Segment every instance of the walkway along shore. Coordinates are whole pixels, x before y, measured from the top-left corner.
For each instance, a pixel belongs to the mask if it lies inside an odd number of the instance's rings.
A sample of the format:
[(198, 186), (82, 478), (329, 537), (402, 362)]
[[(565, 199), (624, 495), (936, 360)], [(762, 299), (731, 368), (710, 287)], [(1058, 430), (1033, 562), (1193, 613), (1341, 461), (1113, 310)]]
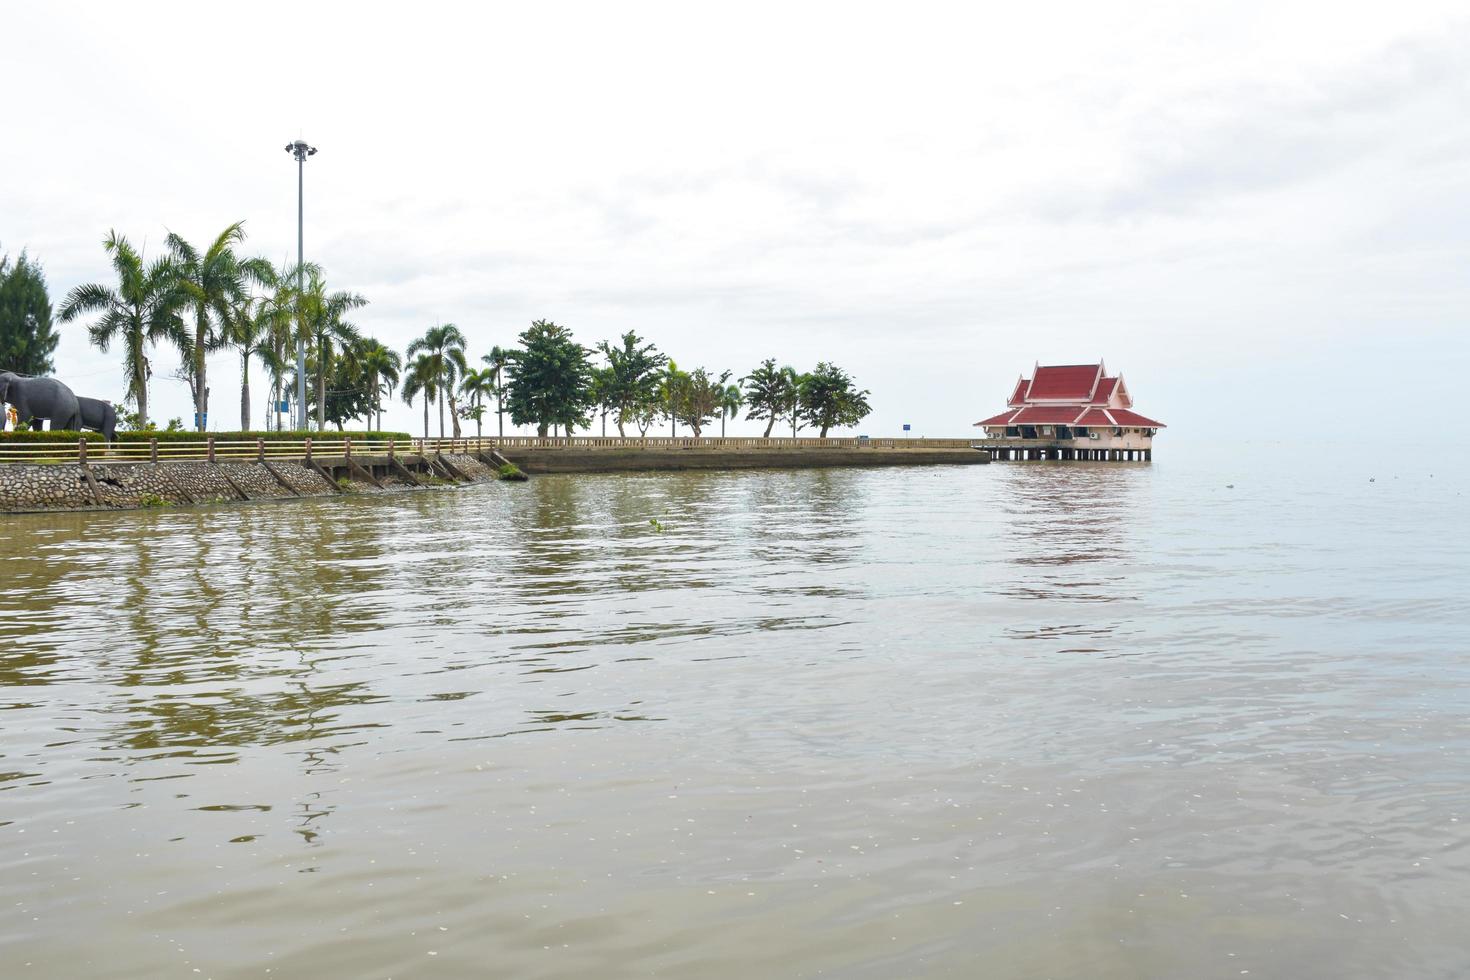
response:
[(180, 504), (376, 493), (497, 480), (508, 465), (529, 474), (708, 469), (987, 464), (992, 455), (972, 448), (969, 440), (919, 440), (708, 438), (489, 437), (456, 439), (358, 441), (332, 438), (278, 441), (116, 442), (109, 448), (96, 441), (0, 443), (0, 513), (134, 509)]

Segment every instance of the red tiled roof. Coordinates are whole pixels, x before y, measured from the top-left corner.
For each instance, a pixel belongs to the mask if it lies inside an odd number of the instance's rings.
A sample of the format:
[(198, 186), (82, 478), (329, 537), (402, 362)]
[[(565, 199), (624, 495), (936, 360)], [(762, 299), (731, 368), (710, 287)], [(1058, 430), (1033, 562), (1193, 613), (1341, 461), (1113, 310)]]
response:
[(1111, 397), (1119, 379), (1115, 377), (1104, 377), (1099, 382), (1096, 390), (1090, 402), (1095, 405), (1106, 405)]
[(1081, 413), (1081, 406), (1071, 405), (1063, 405), (1041, 406), (1031, 405), (1020, 410), (1009, 424), (1014, 425), (1035, 425), (1070, 424)]
[(1038, 366), (1028, 392), (1027, 399), (1032, 402), (1054, 400), (1085, 401), (1090, 399), (1102, 370), (1102, 364), (1085, 365)]
[(1009, 410), (991, 418), (975, 423), (975, 426), (1003, 426), (1008, 425), (1011, 417), (1016, 414), (1016, 410)]
[(1025, 401), (1029, 385), (1029, 381), (1025, 378), (1021, 378), (1007, 404), (1013, 407), (1021, 406)]
[(1149, 428), (1162, 428), (1166, 426), (1162, 423), (1152, 420), (1127, 409), (1112, 409), (1108, 412), (1116, 421), (1119, 426)]
[(1115, 424), (1101, 408), (1092, 408), (1085, 412), (1074, 424), (1089, 427), (1113, 427)]

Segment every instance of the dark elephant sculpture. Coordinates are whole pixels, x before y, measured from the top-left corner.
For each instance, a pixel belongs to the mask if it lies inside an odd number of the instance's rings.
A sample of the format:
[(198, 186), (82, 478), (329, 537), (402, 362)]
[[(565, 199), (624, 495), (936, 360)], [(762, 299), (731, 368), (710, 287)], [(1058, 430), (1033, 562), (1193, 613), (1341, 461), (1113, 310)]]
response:
[(0, 403), (8, 403), (16, 408), (19, 426), (30, 422), (34, 428), (39, 428), (39, 420), (50, 420), (52, 430), (79, 430), (82, 423), (78, 400), (69, 387), (54, 378), (38, 378), (19, 375), (9, 372), (0, 372)]
[(110, 402), (81, 396), (77, 396), (80, 412), (80, 427), (103, 433), (108, 443), (115, 441), (116, 415), (114, 407)]

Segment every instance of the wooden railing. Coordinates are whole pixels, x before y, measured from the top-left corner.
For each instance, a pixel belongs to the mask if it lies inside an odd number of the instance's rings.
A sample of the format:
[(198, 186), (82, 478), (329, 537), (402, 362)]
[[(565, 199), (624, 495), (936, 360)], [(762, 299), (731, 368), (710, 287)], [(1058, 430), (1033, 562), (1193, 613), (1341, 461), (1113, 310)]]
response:
[(509, 452), (519, 449), (548, 449), (753, 450), (850, 449), (969, 449), (971, 439), (922, 439), (843, 437), (661, 437), (613, 436), (529, 437), (525, 436), (487, 437), (478, 440), (473, 437), (457, 439), (413, 439), (415, 446), (426, 447), (425, 451), (463, 451), (452, 447), (468, 447), (472, 452), (477, 445)]
[(451, 439), (359, 440), (348, 438), (305, 438), (297, 440), (226, 440), (209, 437), (193, 440), (118, 441), (109, 445), (101, 439), (60, 441), (0, 441), (0, 463), (89, 463), (289, 459), (434, 453), (474, 454), (479, 452), (545, 449), (611, 450), (622, 449), (667, 450), (765, 450), (769, 451), (895, 449), (964, 449), (973, 446), (970, 439), (925, 439), (782, 437), (493, 437)]

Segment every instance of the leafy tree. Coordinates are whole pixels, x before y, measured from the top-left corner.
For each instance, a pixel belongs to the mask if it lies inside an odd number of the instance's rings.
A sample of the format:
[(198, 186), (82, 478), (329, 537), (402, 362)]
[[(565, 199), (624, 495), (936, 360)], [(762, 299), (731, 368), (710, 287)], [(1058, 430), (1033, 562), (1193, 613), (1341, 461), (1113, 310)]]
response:
[(404, 402), (412, 406), (414, 398), (422, 395), (424, 400), (424, 440), (429, 439), (429, 402), (438, 401), (439, 395), (438, 385), (440, 374), (437, 365), (431, 355), (421, 352), (407, 364), (401, 391)]
[(490, 353), (482, 358), (482, 362), (487, 365), (493, 376), (493, 392), (497, 402), (498, 432), (499, 437), (504, 437), (503, 425), (504, 415), (505, 379), (506, 370), (511, 363), (509, 351), (496, 345), (492, 347)]
[(436, 390), (440, 393), (439, 404), (439, 416), (440, 438), (444, 438), (444, 409), (446, 400), (449, 406), (454, 437), (458, 439), (461, 435), (454, 395), (454, 391), (460, 377), (468, 371), (464, 353), (466, 339), (457, 326), (451, 323), (434, 326), (427, 331), (424, 336), (412, 342), (407, 350), (407, 356), (413, 358), (423, 353), (430, 357), (436, 376)]
[(667, 356), (659, 352), (653, 343), (646, 343), (632, 330), (621, 336), (621, 346), (614, 347), (607, 341), (600, 342), (597, 349), (607, 358), (609, 373), (603, 384), (603, 394), (615, 417), (619, 435), (623, 437), (625, 423), (632, 420), (657, 392), (661, 381), (661, 370), (668, 362)]
[(748, 420), (767, 420), (767, 425), (762, 437), (769, 438), (776, 421), (788, 413), (793, 394), (790, 376), (783, 369), (777, 368), (775, 358), (767, 358), (748, 375), (740, 379), (744, 389)]
[(196, 430), (205, 431), (209, 391), (207, 383), (207, 354), (226, 345), (229, 340), (230, 322), (234, 307), (246, 294), (245, 271), (233, 248), (244, 239), (243, 222), (235, 222), (218, 235), (205, 251), (201, 252), (177, 234), (170, 233), (166, 239), (179, 279), (179, 288), (187, 295), (193, 321), (193, 337), (189, 356), (185, 358), (184, 375), (190, 384), (196, 416)]
[(385, 391), (390, 396), (399, 382), (403, 363), (400, 354), (373, 338), (366, 338), (361, 342), (357, 355), (358, 366), (367, 379), (377, 421), (372, 427), (378, 431), (382, 431), (382, 397)]
[(42, 269), (23, 252), (12, 265), (8, 256), (0, 256), (0, 370), (8, 370), (19, 374), (41, 376), (54, 372), (52, 357), (60, 337), (55, 331), (46, 281)]
[(142, 424), (147, 425), (148, 380), (152, 372), (146, 348), (164, 341), (174, 344), (187, 358), (194, 345), (179, 312), (189, 300), (187, 294), (179, 288), (177, 271), (170, 260), (164, 257), (147, 264), (124, 237), (112, 230), (104, 243), (118, 281), (115, 287), (94, 283), (77, 286), (70, 291), (58, 315), (64, 323), (91, 312), (102, 314), (89, 329), (90, 341), (105, 353), (114, 340), (122, 343), (124, 371), (128, 382), (127, 399), (136, 405)]
[(700, 437), (703, 428), (720, 408), (725, 383), (729, 377), (729, 371), (717, 378), (711, 377), (707, 371), (701, 367), (676, 379), (673, 390), (673, 408), (675, 416), (692, 430), (696, 438)]
[(485, 400), (495, 395), (496, 387), (496, 372), (494, 368), (488, 367), (481, 369), (468, 369), (460, 384), (460, 391), (471, 401), (467, 407), (460, 410), (460, 414), (464, 417), (472, 419), (476, 422), (476, 439), (481, 439)]
[[(369, 385), (369, 378), (355, 357), (338, 355), (333, 361), (330, 379), (322, 404), (325, 411), (323, 415), (319, 415), (316, 406), (311, 406), (310, 413), (323, 430), (329, 422), (340, 432), (348, 420), (366, 417), (370, 419), (378, 399)], [(315, 364), (309, 360), (308, 369), (313, 373), (317, 373)]]
[(574, 341), (567, 329), (547, 320), (537, 320), (518, 337), (522, 347), (509, 353), (513, 373), (506, 393), (513, 424), (535, 424), (539, 436), (545, 437), (550, 426), (561, 426), (569, 435), (573, 429), (587, 427), (593, 402), (591, 394), (592, 366), (589, 360), (590, 351)]
[[(721, 431), (721, 438), (725, 437), (725, 427), (727, 417), (736, 416), (744, 403), (742, 390), (738, 384), (724, 384), (720, 393), (718, 405), (720, 413)], [(726, 371), (722, 376), (722, 382), (728, 380), (731, 372)]]
[(838, 366), (829, 362), (819, 362), (814, 370), (800, 378), (800, 409), (803, 420), (819, 429), (819, 437), (826, 438), (829, 428), (855, 426), (872, 411), (866, 397), (871, 393), (866, 390), (858, 390), (852, 378)]

